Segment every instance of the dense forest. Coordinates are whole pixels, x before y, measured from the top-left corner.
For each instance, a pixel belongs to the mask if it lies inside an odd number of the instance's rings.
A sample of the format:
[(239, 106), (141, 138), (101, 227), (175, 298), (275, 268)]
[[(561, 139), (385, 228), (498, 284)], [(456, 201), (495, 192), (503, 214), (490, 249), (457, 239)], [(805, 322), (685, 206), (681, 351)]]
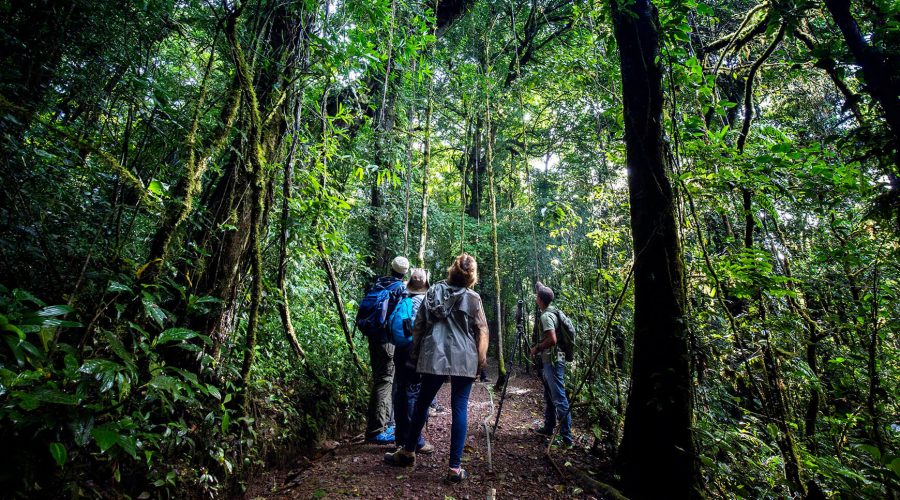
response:
[(480, 292), (491, 328), (491, 356), (502, 373), (528, 364), (527, 350), (515, 335), (517, 302), (534, 316), (534, 281), (548, 283), (578, 328), (577, 349), (567, 380), (576, 418), (593, 439), (584, 446), (609, 460), (609, 485), (631, 498), (898, 498), (900, 489), (900, 4), (891, 0), (364, 0), (1, 0), (0, 7), (0, 463), (1, 496), (183, 497), (239, 495), (256, 473), (328, 438), (361, 432), (371, 377), (365, 345), (352, 323), (361, 295), (397, 254), (441, 277), (456, 255), (467, 251), (480, 262)]

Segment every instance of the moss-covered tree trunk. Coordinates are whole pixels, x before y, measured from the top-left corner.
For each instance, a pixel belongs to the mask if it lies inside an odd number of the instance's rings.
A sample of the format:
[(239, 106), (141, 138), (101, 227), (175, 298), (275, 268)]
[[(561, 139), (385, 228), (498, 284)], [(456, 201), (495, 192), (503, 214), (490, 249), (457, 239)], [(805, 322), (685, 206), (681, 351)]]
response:
[[(193, 319), (192, 326), (210, 335), (218, 346), (230, 335), (236, 323), (240, 295), (243, 285), (241, 278), (246, 270), (254, 267), (253, 231), (259, 230), (258, 241), (266, 224), (271, 192), (274, 188), (272, 177), (263, 166), (280, 162), (280, 149), (287, 125), (284, 106), (291, 89), (290, 56), (303, 47), (297, 38), (302, 36), (294, 21), (297, 13), (280, 3), (272, 11), (256, 13), (266, 19), (264, 45), (266, 59), (279, 62), (255, 71), (250, 60), (245, 59), (246, 67), (236, 75), (240, 84), (242, 105), (237, 124), (242, 131), (232, 141), (228, 160), (221, 176), (214, 182), (212, 190), (201, 200), (211, 219), (208, 226), (193, 235), (201, 248), (209, 252), (209, 258), (199, 258), (189, 271), (195, 295), (221, 298), (207, 316)], [(241, 27), (259, 26), (249, 20), (235, 27), (232, 44), (241, 42)], [(255, 95), (256, 103), (250, 103), (250, 90)], [(240, 74), (246, 69), (247, 76)]]

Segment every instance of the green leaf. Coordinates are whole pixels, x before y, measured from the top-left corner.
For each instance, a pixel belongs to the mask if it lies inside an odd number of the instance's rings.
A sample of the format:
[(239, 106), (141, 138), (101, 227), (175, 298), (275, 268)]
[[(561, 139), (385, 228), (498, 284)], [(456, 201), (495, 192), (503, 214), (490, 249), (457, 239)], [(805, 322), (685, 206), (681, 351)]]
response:
[(183, 341), (198, 337), (199, 333), (186, 328), (179, 327), (175, 328), (171, 328), (164, 331), (156, 340), (157, 345), (175, 341)]
[[(7, 331), (13, 333), (15, 333), (20, 340), (24, 340), (26, 338), (26, 334), (20, 328), (15, 325), (11, 324), (7, 322), (7, 323), (0, 324), (0, 331)], [(3, 321), (7, 318), (3, 317)]]
[(121, 283), (113, 281), (115, 282), (111, 282), (107, 290), (109, 292), (129, 292), (131, 289), (127, 286)]
[(160, 181), (153, 179), (148, 186), (148, 190), (152, 193), (158, 196), (162, 197), (165, 193), (165, 189), (163, 185)]
[(182, 386), (175, 378), (167, 375), (158, 375), (151, 380), (148, 384), (151, 387), (169, 392), (175, 394), (179, 393)]
[(134, 369), (133, 357), (125, 348), (121, 341), (111, 332), (106, 331), (105, 334), (108, 344), (112, 350), (129, 368)]
[(60, 316), (74, 311), (71, 307), (64, 305), (56, 305), (52, 306), (49, 306), (37, 311), (36, 315), (42, 317), (51, 317)]
[(79, 370), (80, 372), (93, 375), (101, 383), (100, 388), (100, 392), (105, 392), (112, 388), (115, 381), (122, 366), (117, 363), (108, 360), (98, 359), (93, 359), (85, 362)]
[(63, 467), (66, 462), (68, 457), (66, 448), (62, 444), (58, 442), (54, 442), (49, 445), (49, 449), (52, 456), (56, 462), (59, 467)]
[(79, 404), (79, 398), (75, 395), (65, 393), (47, 386), (43, 386), (34, 390), (32, 395), (40, 401), (50, 403), (61, 404), (73, 406)]
[(210, 395), (211, 395), (217, 399), (221, 400), (222, 398), (220, 391), (214, 386), (210, 384), (207, 384), (206, 387)]
[(900, 458), (895, 458), (888, 466), (897, 476), (899, 479), (900, 477)]
[(86, 446), (89, 444), (94, 422), (93, 416), (89, 416), (85, 417), (82, 417), (70, 422), (67, 427), (68, 427), (75, 439), (76, 444), (82, 447)]
[(20, 302), (30, 302), (40, 307), (44, 307), (45, 303), (30, 293), (26, 291), (20, 289), (16, 289), (13, 291), (13, 295), (16, 300)]
[(119, 435), (117, 442), (121, 448), (131, 456), (137, 460), (136, 442), (136, 438), (132, 436)]
[(109, 424), (104, 424), (103, 426), (94, 428), (91, 433), (102, 452), (106, 452), (119, 441), (119, 433)]
[(12, 391), (11, 395), (13, 398), (18, 400), (17, 405), (21, 408), (26, 411), (31, 411), (40, 407), (40, 401), (30, 393), (18, 391)]
[(881, 453), (879, 449), (874, 446), (865, 444), (859, 444), (858, 448), (868, 453), (877, 460), (881, 460)]
[(146, 314), (160, 327), (163, 327), (166, 320), (166, 313), (155, 303), (146, 296), (142, 300)]

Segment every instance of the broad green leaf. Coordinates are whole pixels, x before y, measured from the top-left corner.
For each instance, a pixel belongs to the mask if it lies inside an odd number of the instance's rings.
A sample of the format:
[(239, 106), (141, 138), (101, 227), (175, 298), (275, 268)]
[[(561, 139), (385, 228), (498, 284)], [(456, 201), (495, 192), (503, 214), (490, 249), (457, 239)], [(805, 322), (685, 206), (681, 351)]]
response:
[(868, 453), (877, 460), (881, 460), (881, 454), (880, 450), (876, 447), (871, 445), (865, 444), (859, 444), (858, 448)]
[(221, 400), (222, 398), (220, 391), (214, 386), (210, 384), (207, 384), (206, 386), (208, 393), (217, 399)]
[(165, 189), (162, 183), (155, 179), (150, 182), (148, 186), (148, 190), (152, 193), (158, 196), (162, 197), (165, 193)]
[(43, 402), (67, 405), (76, 405), (79, 403), (79, 399), (76, 395), (64, 393), (64, 392), (46, 386), (42, 386), (33, 391), (33, 396)]
[(94, 428), (91, 433), (100, 449), (105, 452), (115, 445), (119, 440), (119, 433), (109, 424), (104, 424), (103, 426)]
[(106, 331), (105, 336), (110, 347), (110, 348), (129, 368), (134, 369), (134, 364), (132, 355), (127, 351), (122, 343), (112, 332)]
[(74, 437), (77, 445), (84, 447), (89, 444), (94, 422), (93, 416), (87, 416), (76, 419), (70, 422), (67, 426)]
[(900, 477), (900, 458), (895, 458), (888, 466), (895, 474), (899, 479)]
[(122, 449), (134, 458), (137, 459), (136, 438), (132, 436), (119, 435), (118, 441), (117, 442)]
[(54, 442), (49, 445), (49, 449), (52, 456), (59, 467), (63, 467), (63, 466), (67, 461), (68, 456), (66, 448), (62, 444), (58, 442)]
[(132, 290), (129, 287), (121, 283), (112, 281), (107, 289), (108, 292), (128, 292)]
[(176, 341), (183, 341), (198, 337), (198, 333), (192, 330), (185, 328), (177, 327), (168, 329), (161, 333), (159, 337), (157, 338), (155, 343), (158, 345)]
[(148, 384), (151, 387), (169, 392), (175, 394), (179, 392), (182, 386), (175, 378), (167, 375), (158, 375), (151, 380)]
[(64, 305), (56, 305), (52, 306), (49, 306), (42, 309), (37, 312), (36, 315), (42, 317), (52, 317), (59, 316), (73, 312), (73, 310), (71, 307)]
[(165, 312), (145, 294), (145, 296), (142, 300), (146, 314), (160, 327), (163, 327), (167, 317)]

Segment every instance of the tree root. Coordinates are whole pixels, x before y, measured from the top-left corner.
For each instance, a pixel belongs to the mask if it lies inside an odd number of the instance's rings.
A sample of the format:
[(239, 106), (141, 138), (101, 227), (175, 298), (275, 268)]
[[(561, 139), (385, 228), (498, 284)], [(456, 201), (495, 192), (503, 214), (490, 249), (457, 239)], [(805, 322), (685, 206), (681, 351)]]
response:
[[(570, 472), (572, 477), (580, 487), (598, 494), (602, 494), (617, 500), (629, 500), (626, 496), (613, 486), (593, 478), (588, 474), (576, 466), (569, 465), (565, 468)], [(544, 455), (563, 479), (566, 480), (567, 476), (548, 452)]]

